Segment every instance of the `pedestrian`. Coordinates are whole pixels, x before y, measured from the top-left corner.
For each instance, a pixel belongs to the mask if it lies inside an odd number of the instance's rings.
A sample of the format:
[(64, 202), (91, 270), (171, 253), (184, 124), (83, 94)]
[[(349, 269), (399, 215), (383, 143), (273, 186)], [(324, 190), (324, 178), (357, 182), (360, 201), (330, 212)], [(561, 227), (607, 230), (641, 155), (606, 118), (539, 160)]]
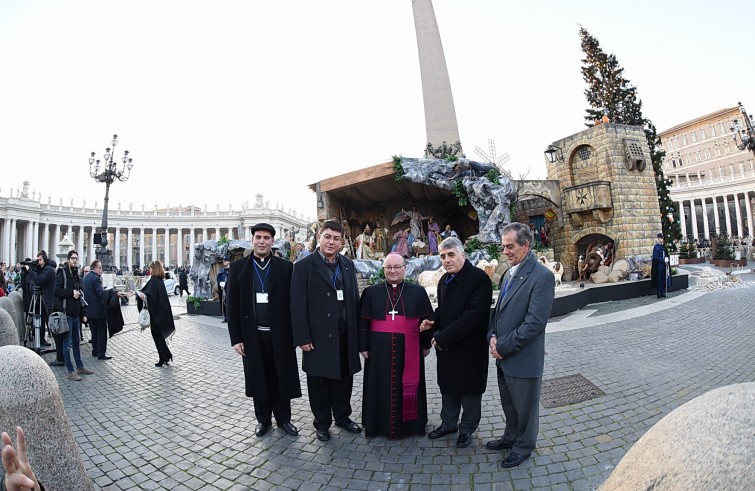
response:
[(101, 261), (95, 259), (90, 266), (90, 272), (84, 277), (83, 284), (84, 297), (87, 303), (86, 314), (87, 322), (90, 328), (92, 347), (92, 356), (102, 360), (109, 360), (113, 358), (106, 355), (108, 335), (106, 302), (107, 295), (103, 287), (101, 276), (103, 271)]
[(150, 277), (141, 290), (137, 291), (137, 306), (139, 311), (146, 307), (150, 316), (150, 329), (159, 357), (156, 367), (162, 367), (172, 360), (172, 355), (165, 340), (175, 332), (175, 326), (172, 311), (164, 283), (165, 272), (162, 262), (154, 259), (149, 265), (147, 269)]
[(555, 278), (552, 272), (539, 262), (532, 251), (534, 239), (530, 228), (520, 223), (513, 223), (504, 227), (502, 235), (503, 252), (507, 256), (510, 268), (502, 278), (503, 282), (488, 333), (490, 354), (496, 361), (497, 378), (501, 402), (506, 421), (505, 433), (497, 439), (486, 443), (486, 447), (495, 450), (512, 449), (502, 463), (503, 468), (516, 467), (526, 460), (535, 448), (539, 425), (539, 403), (545, 352), (545, 329), (551, 311), (555, 293)]
[[(442, 396), (441, 424), (427, 435), (432, 440), (458, 431), (457, 447), (463, 448), (471, 445), (471, 437), (478, 427), (481, 417), (481, 400), (487, 384), (488, 358), (486, 336), (492, 298), (492, 283), (485, 272), (475, 267), (466, 259), (463, 246), (458, 238), (450, 237), (439, 243), (439, 253), (445, 272), (437, 286), (438, 306), (433, 314), (421, 323), (420, 330), (433, 332), (431, 344), (436, 349), (438, 382)], [(461, 423), (459, 418), (462, 408)]]
[(668, 271), (669, 257), (668, 251), (663, 243), (663, 234), (658, 232), (656, 243), (653, 249), (651, 271), (651, 287), (657, 290), (657, 298), (666, 298), (666, 292), (671, 286), (671, 276)]
[(405, 281), (406, 266), (404, 258), (399, 253), (390, 253), (384, 260), (385, 281), (366, 288), (361, 296), (359, 327), (359, 348), (365, 360), (362, 421), (366, 437), (385, 436), (391, 439), (397, 439), (410, 435), (426, 435), (427, 407), (425, 380), (424, 358), (430, 353), (431, 337), (429, 332), (420, 334), (419, 327), (421, 321), (432, 313), (432, 307), (424, 287)]
[(187, 295), (191, 295), (188, 289), (188, 276), (185, 268), (181, 267), (179, 270), (178, 276), (179, 280), (179, 294), (181, 298), (186, 290)]
[(226, 285), (230, 263), (230, 257), (227, 253), (222, 259), (223, 266), (218, 272), (216, 277), (217, 281), (219, 300), (223, 317), (223, 323), (227, 323), (227, 314), (225, 292)]
[[(89, 375), (93, 372), (85, 368), (80, 355), (80, 324), (82, 287), (78, 269), (78, 251), (70, 250), (67, 254), (67, 262), (55, 272), (53, 312), (65, 312), (69, 330), (61, 335), (63, 339), (62, 347), (64, 362), (68, 372), (68, 380), (81, 381), (80, 375)], [(75, 370), (71, 359), (71, 351), (76, 365)]]
[[(55, 272), (57, 265), (53, 259), (48, 258), (46, 250), (40, 250), (37, 255), (37, 261), (33, 268), (28, 265), (24, 265), (22, 269), (27, 272), (28, 278), (32, 283), (30, 290), (35, 286), (40, 288), (42, 305), (41, 311), (42, 319), (42, 330), (40, 338), (40, 346), (51, 346), (45, 339), (45, 332), (47, 328), (49, 315), (53, 308), (54, 294)], [(53, 335), (56, 345), (56, 360), (50, 363), (51, 366), (64, 366), (63, 347), (63, 335)]]
[(252, 254), (230, 264), (226, 288), (228, 327), (232, 347), (242, 358), (245, 380), (245, 396), (253, 398), (255, 414), (258, 422), (254, 433), (259, 437), (263, 436), (270, 430), (273, 414), (278, 426), (291, 436), (298, 436), (298, 429), (291, 422), (291, 399), (301, 397), (301, 392), (298, 368), (291, 324), (290, 297), (293, 263), (274, 256), (271, 252), (276, 229), (266, 223), (259, 223), (252, 227)]
[(361, 427), (349, 418), (352, 412), (350, 401), (353, 385), (353, 375), (361, 370), (358, 348), (357, 312), (359, 307), (359, 296), (355, 270), (353, 262), (339, 253), (343, 244), (343, 226), (333, 219), (323, 222), (317, 236), (318, 249), (310, 255), (297, 262), (294, 267), (291, 285), (291, 309), (294, 343), (302, 349), (302, 368), (306, 372), (309, 399), (314, 418), (317, 440), (328, 441), (331, 437), (329, 429), (334, 418), (336, 425), (352, 433), (361, 433)]

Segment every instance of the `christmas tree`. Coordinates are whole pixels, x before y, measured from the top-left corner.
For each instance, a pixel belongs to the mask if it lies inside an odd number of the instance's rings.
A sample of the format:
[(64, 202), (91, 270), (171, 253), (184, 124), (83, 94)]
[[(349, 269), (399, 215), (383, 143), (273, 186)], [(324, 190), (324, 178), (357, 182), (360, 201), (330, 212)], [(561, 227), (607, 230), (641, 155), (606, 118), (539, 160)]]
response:
[(666, 178), (662, 167), (662, 163), (665, 152), (660, 150), (657, 132), (653, 123), (642, 115), (642, 102), (637, 95), (637, 90), (624, 75), (624, 70), (619, 64), (615, 55), (605, 53), (601, 48), (598, 40), (585, 29), (580, 27), (581, 46), (585, 56), (581, 72), (586, 83), (585, 96), (590, 106), (586, 111), (587, 126), (591, 126), (605, 116), (610, 122), (643, 127), (649, 149), (654, 172), (659, 201), (659, 211), (665, 244), (669, 251), (676, 251), (681, 234), (678, 205), (670, 199), (669, 187), (672, 181)]
[(723, 233), (716, 237), (716, 251), (714, 257), (715, 260), (734, 260), (734, 253), (731, 241), (728, 235)]

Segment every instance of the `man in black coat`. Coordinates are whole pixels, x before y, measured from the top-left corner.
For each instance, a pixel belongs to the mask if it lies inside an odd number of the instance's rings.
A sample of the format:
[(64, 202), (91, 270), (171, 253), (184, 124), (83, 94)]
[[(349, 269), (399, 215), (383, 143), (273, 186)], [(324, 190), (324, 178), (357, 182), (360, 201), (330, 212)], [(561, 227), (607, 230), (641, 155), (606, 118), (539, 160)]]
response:
[[(488, 343), (486, 338), (492, 298), (492, 283), (486, 273), (466, 260), (462, 243), (455, 236), (442, 240), (439, 246), (439, 253), (445, 272), (438, 284), (438, 307), (432, 315), (421, 324), (420, 331), (433, 330), (432, 345), (436, 348), (437, 364), (437, 376), (442, 396), (441, 425), (427, 435), (431, 440), (459, 431), (457, 446), (463, 448), (470, 445), (472, 433), (477, 429), (481, 416), (481, 400), (487, 384), (488, 362)], [(460, 424), (458, 418), (463, 407)]]
[[(40, 339), (41, 346), (50, 346), (45, 340), (44, 332), (47, 328), (49, 315), (53, 310), (55, 277), (55, 272), (57, 265), (53, 259), (49, 259), (45, 250), (39, 250), (37, 257), (37, 263), (36, 267), (23, 266), (33, 284), (41, 289), (41, 296), (43, 308), (41, 309), (43, 330)], [(50, 363), (53, 366), (64, 366), (63, 351), (63, 335), (54, 335), (56, 346), (56, 360)]]
[(189, 295), (188, 284), (188, 276), (185, 268), (181, 267), (179, 271), (178, 275), (179, 281), (180, 298), (185, 290), (188, 296)]
[(84, 297), (88, 305), (86, 309), (86, 315), (91, 332), (92, 352), (92, 356), (96, 357), (100, 360), (110, 360), (112, 357), (106, 355), (108, 334), (107, 329), (107, 312), (106, 305), (107, 295), (103, 287), (101, 276), (103, 269), (101, 262), (95, 259), (90, 266), (90, 272), (84, 277), (83, 284)]
[(255, 432), (260, 438), (270, 430), (273, 414), (278, 425), (288, 434), (294, 436), (298, 435), (298, 430), (291, 422), (291, 399), (301, 397), (300, 381), (291, 325), (290, 302), (291, 278), (293, 266), (291, 262), (272, 256), (271, 251), (276, 230), (268, 223), (260, 223), (252, 227), (252, 241), (253, 253), (247, 257), (229, 264), (227, 281), (225, 286), (229, 335), (233, 348), (242, 358), (245, 376), (246, 396), (253, 398), (256, 417), (258, 421)]
[(352, 433), (361, 433), (361, 427), (349, 418), (352, 412), (350, 401), (353, 385), (353, 375), (361, 370), (358, 347), (358, 334), (357, 317), (359, 306), (359, 296), (354, 263), (339, 253), (343, 245), (343, 227), (338, 221), (325, 221), (317, 236), (319, 249), (295, 264), (291, 285), (291, 312), (295, 346), (302, 348), (302, 368), (307, 374), (308, 393), (317, 437), (320, 441), (328, 441), (330, 437), (329, 429), (334, 418), (336, 425)]

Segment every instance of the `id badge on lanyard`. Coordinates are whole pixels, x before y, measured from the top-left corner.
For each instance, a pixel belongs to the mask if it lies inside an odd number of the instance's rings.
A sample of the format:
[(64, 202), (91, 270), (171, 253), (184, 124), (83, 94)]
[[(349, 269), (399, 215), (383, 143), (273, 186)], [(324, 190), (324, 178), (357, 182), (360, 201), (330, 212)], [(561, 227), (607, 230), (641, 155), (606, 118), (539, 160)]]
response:
[(343, 301), (344, 299), (344, 295), (343, 290), (339, 290), (341, 289), (337, 290), (336, 289), (337, 296), (337, 300), (339, 301)]
[(256, 293), (256, 302), (262, 304), (267, 304), (268, 302), (268, 293)]

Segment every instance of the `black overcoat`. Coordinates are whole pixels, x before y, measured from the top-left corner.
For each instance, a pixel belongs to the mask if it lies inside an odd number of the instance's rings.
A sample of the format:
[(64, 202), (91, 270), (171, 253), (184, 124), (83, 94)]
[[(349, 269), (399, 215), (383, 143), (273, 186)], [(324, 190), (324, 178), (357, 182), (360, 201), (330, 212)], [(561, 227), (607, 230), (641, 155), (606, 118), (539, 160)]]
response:
[(436, 350), (438, 383), (442, 393), (458, 395), (481, 394), (486, 391), (489, 354), (487, 335), (492, 299), (492, 282), (484, 271), (475, 267), (467, 260), (459, 273), (451, 279), (447, 272), (442, 276), (438, 284), (438, 306), (430, 319), (434, 321), (433, 336), (440, 349)]
[[(339, 323), (340, 316), (336, 290), (333, 285), (328, 268), (319, 252), (316, 251), (295, 263), (291, 285), (291, 312), (295, 347), (313, 343), (314, 349), (302, 355), (302, 368), (308, 375), (340, 380)], [(362, 370), (358, 349), (358, 329), (357, 320), (359, 304), (359, 296), (355, 268), (352, 261), (338, 253), (340, 270), (343, 277), (343, 286), (347, 317), (348, 372), (352, 375)]]
[[(166, 339), (175, 331), (175, 325), (172, 310), (164, 283), (162, 279), (155, 277), (151, 277), (141, 290), (147, 297), (147, 305), (151, 322), (150, 329), (159, 333)], [(143, 301), (137, 295), (137, 305), (139, 312), (143, 307)]]
[[(254, 275), (253, 254), (231, 263), (225, 289), (226, 295), (228, 324), (231, 346), (243, 342), (246, 355), (243, 359), (246, 396), (261, 401), (270, 401), (268, 383), (269, 377), (266, 373), (260, 349), (256, 319), (256, 297), (254, 293)], [(298, 368), (291, 326), (290, 301), (289, 297), (293, 264), (287, 261), (272, 255), (265, 287), (268, 294), (271, 342), (273, 346), (273, 357), (277, 374), (278, 388), (282, 401), (301, 397), (301, 392)]]

